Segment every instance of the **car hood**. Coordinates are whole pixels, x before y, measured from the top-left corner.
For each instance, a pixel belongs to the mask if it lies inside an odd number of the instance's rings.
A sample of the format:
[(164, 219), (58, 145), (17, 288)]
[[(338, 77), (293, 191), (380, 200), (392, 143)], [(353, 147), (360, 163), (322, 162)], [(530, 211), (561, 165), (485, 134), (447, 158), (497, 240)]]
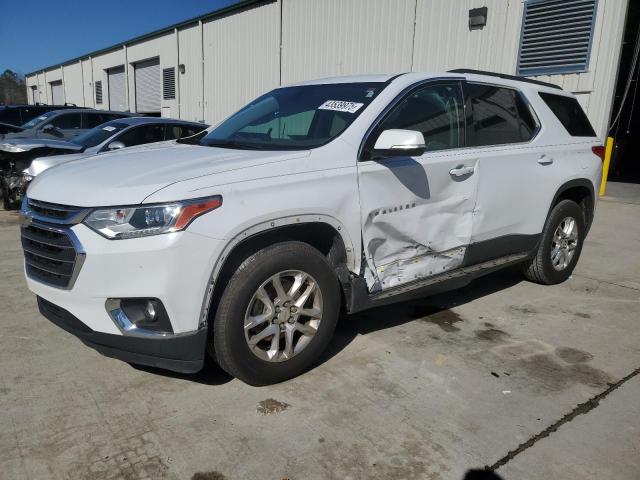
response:
[(44, 148), (44, 147), (60, 149), (64, 149), (72, 151), (81, 151), (83, 147), (74, 143), (68, 141), (43, 138), (27, 138), (13, 137), (11, 138), (6, 138), (0, 142), (0, 150), (2, 150), (2, 144), (4, 143), (18, 146), (26, 151), (36, 148)]
[(310, 151), (271, 151), (239, 150), (174, 143), (163, 143), (150, 145), (143, 148), (128, 149), (87, 157), (60, 165), (36, 177), (29, 187), (28, 196), (38, 200), (66, 205), (89, 207), (135, 204), (141, 203), (153, 193), (169, 185), (195, 178), (289, 160), (308, 155)]
[(70, 154), (66, 154), (49, 156), (39, 157), (32, 160), (28, 168), (24, 170), (27, 174), (35, 177), (52, 167), (76, 160), (88, 157), (89, 155), (85, 153), (74, 153)]
[(19, 132), (11, 133), (4, 134), (0, 135), (0, 142), (3, 142), (9, 140), (24, 139), (29, 138), (33, 138), (37, 137), (37, 129), (26, 129)]

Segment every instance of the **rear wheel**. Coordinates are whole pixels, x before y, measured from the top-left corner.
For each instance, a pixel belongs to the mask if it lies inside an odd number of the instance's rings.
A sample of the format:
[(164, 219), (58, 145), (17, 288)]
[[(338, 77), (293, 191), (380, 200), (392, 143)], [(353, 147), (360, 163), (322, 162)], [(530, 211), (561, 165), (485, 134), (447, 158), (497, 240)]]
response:
[(524, 265), (524, 274), (526, 278), (537, 283), (550, 285), (563, 282), (571, 275), (580, 255), (586, 230), (583, 212), (578, 204), (570, 200), (561, 200), (552, 210), (546, 222), (541, 241), (535, 256)]
[(230, 374), (252, 385), (265, 385), (280, 382), (299, 375), (315, 363), (330, 341), (338, 319), (340, 308), (340, 294), (338, 281), (331, 265), (318, 250), (302, 242), (286, 242), (267, 247), (250, 256), (242, 263), (225, 288), (218, 307), (213, 325), (213, 348), (215, 357), (220, 366)]

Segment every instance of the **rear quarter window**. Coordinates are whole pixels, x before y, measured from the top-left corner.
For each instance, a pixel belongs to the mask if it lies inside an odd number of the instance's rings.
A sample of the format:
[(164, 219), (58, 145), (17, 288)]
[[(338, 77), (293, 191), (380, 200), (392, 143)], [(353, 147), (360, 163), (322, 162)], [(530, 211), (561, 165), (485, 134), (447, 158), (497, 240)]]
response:
[(575, 98), (543, 92), (539, 92), (540, 96), (571, 136), (584, 137), (596, 137), (595, 132), (579, 103)]

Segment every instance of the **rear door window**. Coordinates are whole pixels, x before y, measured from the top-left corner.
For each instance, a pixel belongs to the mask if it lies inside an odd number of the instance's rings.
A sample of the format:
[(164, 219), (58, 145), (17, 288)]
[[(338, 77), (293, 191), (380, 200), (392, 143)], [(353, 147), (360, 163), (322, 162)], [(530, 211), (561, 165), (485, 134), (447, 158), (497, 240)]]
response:
[(57, 128), (61, 130), (76, 129), (81, 129), (81, 113), (63, 113), (53, 118), (50, 123)]
[(143, 125), (145, 126), (136, 127), (121, 135), (117, 140), (125, 144), (127, 147), (162, 141), (164, 140), (164, 125)]
[(476, 146), (499, 145), (529, 141), (534, 135), (537, 128), (537, 123), (527, 104), (520, 93), (513, 89), (474, 83), (467, 83), (466, 88), (467, 97), (472, 109), (472, 114), (469, 120), (467, 140), (469, 146)]
[(588, 137), (595, 137), (596, 135), (586, 115), (582, 109), (576, 98), (542, 92), (538, 92), (540, 96), (571, 136)]

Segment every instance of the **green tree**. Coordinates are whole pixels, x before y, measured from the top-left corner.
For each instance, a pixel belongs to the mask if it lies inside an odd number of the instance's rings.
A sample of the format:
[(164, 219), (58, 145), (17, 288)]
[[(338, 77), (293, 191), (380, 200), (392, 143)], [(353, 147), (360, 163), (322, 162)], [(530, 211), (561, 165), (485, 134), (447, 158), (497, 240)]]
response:
[(26, 104), (27, 102), (26, 85), (23, 76), (11, 70), (7, 69), (0, 76), (0, 104)]

